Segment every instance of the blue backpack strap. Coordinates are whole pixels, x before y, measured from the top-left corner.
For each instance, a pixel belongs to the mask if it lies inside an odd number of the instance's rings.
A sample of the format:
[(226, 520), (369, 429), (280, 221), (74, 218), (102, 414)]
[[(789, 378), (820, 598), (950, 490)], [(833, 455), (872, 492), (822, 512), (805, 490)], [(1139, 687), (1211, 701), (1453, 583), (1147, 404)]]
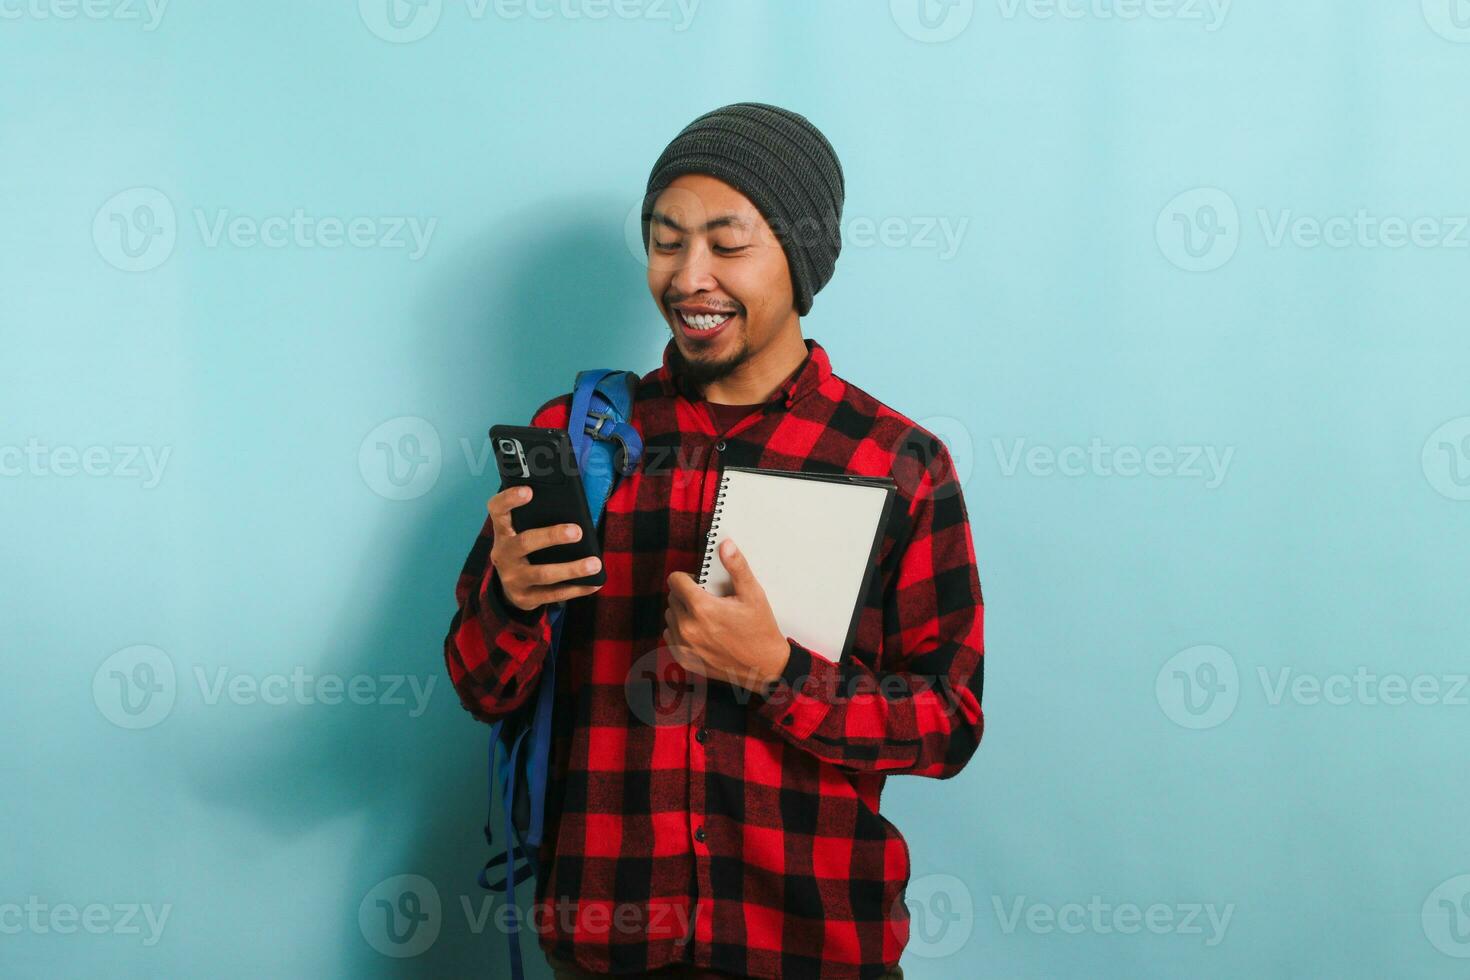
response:
[(632, 472), (643, 452), (641, 436), (629, 421), (639, 377), (631, 372), (596, 369), (579, 372), (574, 387), (568, 426), (594, 525), (599, 523), (616, 477)]
[[(492, 740), (490, 748), (490, 784), (491, 812), (484, 827), (487, 841), (494, 846), (493, 822), (493, 802), (495, 785), (499, 782), (504, 811), (508, 815), (514, 815), (514, 802), (518, 789), (516, 778), (522, 747), (529, 730), (524, 728), (514, 735), (512, 744), (504, 747), (498, 738), (504, 721), (498, 721), (492, 728)], [(526, 861), (526, 847), (524, 843), (516, 844), (514, 836), (507, 834), (507, 848), (485, 864), (478, 877), (479, 885), (488, 890), (504, 892), (515, 884), (525, 880), (534, 871), (534, 865)], [(501, 864), (506, 864), (505, 878), (493, 883), (488, 880), (488, 871)], [(505, 759), (498, 762), (497, 758), (503, 747)]]
[[(524, 980), (524, 971), (519, 938), (519, 910), (515, 895), (516, 876), (508, 873), (506, 881), (506, 903), (514, 910), (512, 914), (507, 932), (511, 964), (512, 980)], [(514, 828), (511, 803), (507, 802), (503, 809), (507, 843), (513, 840)]]
[[(543, 840), (546, 788), (548, 781), (557, 666), (566, 602), (554, 604), (549, 611), (552, 635), (530, 724), (521, 728), (506, 751), (507, 759), (499, 765), (506, 850), (486, 864), (479, 877), (481, 887), (505, 892), (507, 904), (515, 906), (515, 886), (533, 874), (540, 879), (539, 848)], [(619, 477), (634, 471), (643, 453), (642, 438), (629, 421), (639, 378), (634, 372), (596, 369), (577, 373), (567, 426), (595, 528), (599, 526), (613, 487)], [(514, 814), (522, 752), (528, 734), (531, 742), (526, 750), (525, 779), (530, 806), (529, 825), (524, 835), (515, 824)], [(523, 980), (518, 911), (507, 928), (513, 980)], [(493, 724), (490, 740), (490, 787), (492, 819), (498, 752), (504, 719)], [(491, 885), (486, 878), (489, 869), (503, 863), (507, 866), (504, 879)], [(485, 833), (492, 844), (491, 819), (487, 819)]]
[(543, 671), (543, 677), (538, 693), (532, 728), (532, 742), (528, 764), (528, 776), (530, 783), (530, 827), (525, 843), (532, 853), (541, 844), (543, 835), (545, 788), (548, 777), (550, 744), (552, 739), (551, 726), (554, 707), (553, 699), (556, 686), (556, 668), (562, 628), (564, 621), (564, 608), (560, 604), (551, 611), (552, 629), (552, 644)]
[[(578, 372), (574, 387), (568, 425), (594, 526), (599, 526), (614, 479), (614, 465), (600, 468), (589, 464), (598, 439), (617, 443), (621, 451), (621, 462), (615, 464), (620, 472), (641, 458), (642, 438), (627, 421), (638, 379), (632, 372), (597, 369)], [(550, 610), (552, 637), (532, 723), (533, 738), (527, 767), (531, 809), (529, 830), (524, 843), (533, 851), (542, 841), (546, 781), (548, 777), (556, 667), (566, 604), (557, 602)], [(609, 448), (605, 456), (618, 452)]]

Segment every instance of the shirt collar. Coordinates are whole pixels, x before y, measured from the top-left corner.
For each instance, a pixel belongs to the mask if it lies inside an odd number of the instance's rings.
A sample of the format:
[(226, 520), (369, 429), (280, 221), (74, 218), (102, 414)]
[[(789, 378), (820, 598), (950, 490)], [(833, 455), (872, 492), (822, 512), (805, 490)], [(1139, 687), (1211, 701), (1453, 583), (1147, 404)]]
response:
[[(788, 379), (767, 399), (767, 403), (779, 401), (788, 409), (802, 398), (819, 388), (832, 374), (829, 356), (823, 347), (813, 338), (802, 338), (809, 353), (802, 363)], [(680, 395), (692, 401), (700, 400), (703, 396), (697, 391), (690, 390), (682, 378), (674, 374), (671, 367), (675, 341), (671, 336), (664, 348), (661, 367), (656, 371), (664, 393), (671, 396)]]

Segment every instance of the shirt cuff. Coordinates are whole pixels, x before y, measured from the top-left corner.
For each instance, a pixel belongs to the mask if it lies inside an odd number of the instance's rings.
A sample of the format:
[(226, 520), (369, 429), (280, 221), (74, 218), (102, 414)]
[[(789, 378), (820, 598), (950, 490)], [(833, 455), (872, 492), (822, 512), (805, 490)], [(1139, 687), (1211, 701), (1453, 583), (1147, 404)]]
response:
[(779, 678), (763, 691), (757, 711), (779, 730), (784, 730), (797, 739), (804, 739), (821, 724), (832, 707), (840, 672), (837, 664), (810, 650), (791, 638), (786, 636), (790, 653), (788, 660)]
[(487, 584), (483, 594), (483, 603), (490, 612), (501, 619), (529, 627), (533, 627), (539, 624), (547, 612), (547, 608), (544, 604), (531, 611), (523, 610), (511, 603), (504, 594), (498, 571), (492, 568), (489, 574)]

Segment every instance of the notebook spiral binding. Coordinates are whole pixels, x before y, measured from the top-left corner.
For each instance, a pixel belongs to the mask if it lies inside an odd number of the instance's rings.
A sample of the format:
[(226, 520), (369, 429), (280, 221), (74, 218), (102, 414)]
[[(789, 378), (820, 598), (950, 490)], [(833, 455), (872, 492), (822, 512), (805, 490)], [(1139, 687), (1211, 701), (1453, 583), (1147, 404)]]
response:
[(727, 475), (722, 473), (717, 489), (716, 497), (713, 509), (710, 528), (707, 533), (705, 549), (697, 582), (702, 586), (706, 584), (706, 580), (715, 559), (715, 551), (711, 546), (718, 529), (725, 497), (728, 486)]

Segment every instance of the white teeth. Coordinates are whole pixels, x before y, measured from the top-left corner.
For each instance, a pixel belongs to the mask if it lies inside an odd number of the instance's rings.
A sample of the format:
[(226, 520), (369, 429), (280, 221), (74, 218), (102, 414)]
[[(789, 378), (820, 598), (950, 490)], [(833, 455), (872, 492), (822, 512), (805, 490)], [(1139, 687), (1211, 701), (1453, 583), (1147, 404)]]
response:
[(705, 330), (714, 329), (730, 319), (730, 315), (689, 315), (679, 312), (678, 314), (686, 325), (695, 330)]

